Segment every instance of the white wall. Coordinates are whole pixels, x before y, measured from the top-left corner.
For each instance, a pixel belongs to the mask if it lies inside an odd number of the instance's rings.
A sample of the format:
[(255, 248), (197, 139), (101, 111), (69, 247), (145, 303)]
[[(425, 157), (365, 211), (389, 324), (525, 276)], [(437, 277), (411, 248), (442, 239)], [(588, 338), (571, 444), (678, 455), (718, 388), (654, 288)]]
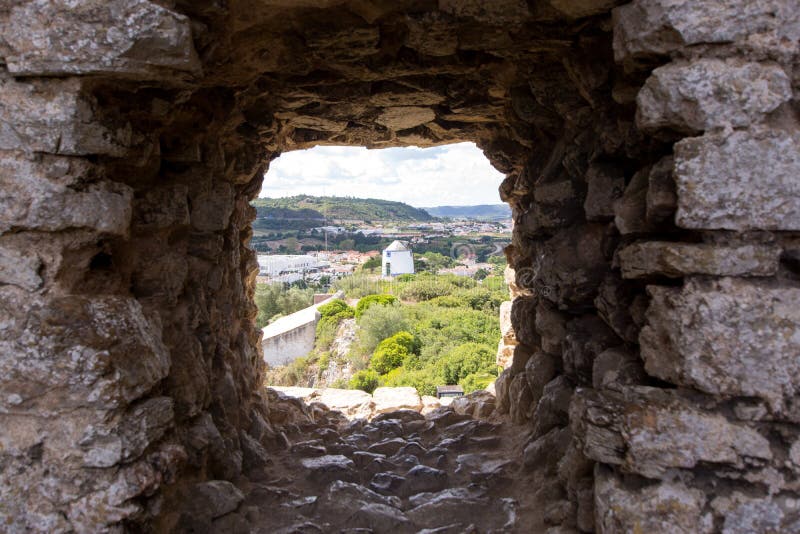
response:
[[(382, 272), (383, 276), (391, 276), (401, 274), (414, 274), (413, 255), (411, 250), (397, 251), (388, 251), (384, 250), (382, 256)], [(387, 272), (387, 263), (389, 264), (390, 272)]]

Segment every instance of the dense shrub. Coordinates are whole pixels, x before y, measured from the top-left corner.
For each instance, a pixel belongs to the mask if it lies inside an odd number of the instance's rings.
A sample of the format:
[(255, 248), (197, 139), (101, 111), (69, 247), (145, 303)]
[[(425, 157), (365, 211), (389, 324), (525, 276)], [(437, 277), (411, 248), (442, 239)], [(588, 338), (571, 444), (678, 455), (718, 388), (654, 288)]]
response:
[(442, 376), (447, 384), (456, 384), (469, 375), (483, 372), (490, 373), (496, 369), (495, 355), (491, 348), (477, 343), (466, 343), (454, 348), (437, 362), (440, 367)]
[(403, 365), (405, 360), (416, 350), (416, 343), (413, 335), (408, 332), (401, 331), (394, 335), (381, 341), (377, 346), (370, 360), (370, 367), (380, 374), (385, 374), (394, 369)]
[(332, 317), (338, 319), (354, 318), (354, 309), (341, 299), (335, 299), (330, 302), (323, 304), (317, 308), (322, 317)]
[(459, 382), (464, 390), (465, 394), (484, 389), (491, 383), (496, 380), (497, 375), (487, 372), (480, 372), (478, 373), (473, 373), (468, 375)]
[(373, 295), (369, 295), (360, 299), (355, 310), (355, 317), (359, 320), (371, 306), (376, 305), (386, 306), (397, 302), (397, 298), (395, 296), (387, 294), (375, 294)]
[(444, 384), (442, 377), (431, 372), (431, 369), (415, 370), (409, 370), (404, 367), (400, 367), (391, 371), (382, 377), (382, 384), (388, 387), (414, 387), (420, 395), (429, 395), (434, 396), (436, 393), (436, 386)]
[(371, 394), (380, 384), (380, 376), (373, 370), (366, 369), (358, 372), (353, 376), (349, 382), (350, 389), (358, 389)]
[(403, 330), (408, 330), (407, 325), (407, 321), (400, 307), (399, 302), (392, 305), (382, 306), (373, 306), (364, 312), (359, 322), (357, 349), (362, 354), (367, 355), (372, 353), (381, 341)]

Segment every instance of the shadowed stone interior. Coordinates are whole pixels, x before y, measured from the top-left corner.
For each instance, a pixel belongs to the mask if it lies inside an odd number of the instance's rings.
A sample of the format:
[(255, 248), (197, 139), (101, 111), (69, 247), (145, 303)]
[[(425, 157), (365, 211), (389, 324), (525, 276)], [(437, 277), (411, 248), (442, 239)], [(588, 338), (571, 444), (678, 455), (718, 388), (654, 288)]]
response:
[(506, 307), (496, 404), (528, 438), (519, 460), (529, 469), (549, 473), (549, 527), (555, 531), (800, 532), (800, 238), (800, 170), (798, 114), (800, 11), (793, 0), (633, 0), (227, 0), (11, 0), (0, 7), (0, 441), (0, 524), (9, 531), (168, 531), (192, 514), (201, 526), (238, 508), (243, 480), (285, 448), (290, 431), (312, 432), (316, 417), (265, 393), (253, 295), (257, 262), (248, 246), (256, 196), (269, 161), (285, 151), (325, 144), (383, 147), (474, 141), (506, 177), (499, 196), (512, 206), (515, 224), (507, 274), (513, 303)]

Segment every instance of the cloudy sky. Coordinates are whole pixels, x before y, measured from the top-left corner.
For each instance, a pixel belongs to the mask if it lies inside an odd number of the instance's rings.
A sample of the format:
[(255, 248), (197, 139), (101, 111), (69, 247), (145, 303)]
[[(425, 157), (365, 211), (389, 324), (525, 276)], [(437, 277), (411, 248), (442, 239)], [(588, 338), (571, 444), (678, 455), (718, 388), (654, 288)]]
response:
[(501, 204), (497, 190), (504, 176), (492, 167), (481, 151), (472, 143), (460, 143), (424, 149), (414, 147), (368, 150), (362, 147), (329, 147), (321, 146), (310, 149), (285, 153), (271, 163), (262, 188), (261, 197), (281, 197), (303, 194), (377, 198), (404, 202), (417, 207), (428, 207), (445, 205)]

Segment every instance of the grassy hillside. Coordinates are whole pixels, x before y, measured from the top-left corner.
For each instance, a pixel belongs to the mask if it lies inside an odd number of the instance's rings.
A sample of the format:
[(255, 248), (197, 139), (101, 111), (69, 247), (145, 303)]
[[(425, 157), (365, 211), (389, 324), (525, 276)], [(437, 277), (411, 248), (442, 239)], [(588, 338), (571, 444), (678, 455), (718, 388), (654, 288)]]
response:
[(489, 220), (506, 219), (511, 217), (511, 208), (506, 204), (499, 204), (495, 205), (454, 206), (441, 206), (426, 208), (422, 208), (435, 217), (442, 217), (458, 219), (462, 218), (469, 219)]
[(366, 199), (347, 197), (336, 197), (328, 196), (320, 197), (304, 195), (290, 197), (274, 199), (263, 198), (255, 200), (251, 203), (257, 210), (259, 218), (291, 220), (307, 220), (324, 218), (329, 221), (340, 220), (381, 221), (411, 222), (416, 221), (429, 221), (435, 219), (425, 211), (400, 202), (375, 199)]

